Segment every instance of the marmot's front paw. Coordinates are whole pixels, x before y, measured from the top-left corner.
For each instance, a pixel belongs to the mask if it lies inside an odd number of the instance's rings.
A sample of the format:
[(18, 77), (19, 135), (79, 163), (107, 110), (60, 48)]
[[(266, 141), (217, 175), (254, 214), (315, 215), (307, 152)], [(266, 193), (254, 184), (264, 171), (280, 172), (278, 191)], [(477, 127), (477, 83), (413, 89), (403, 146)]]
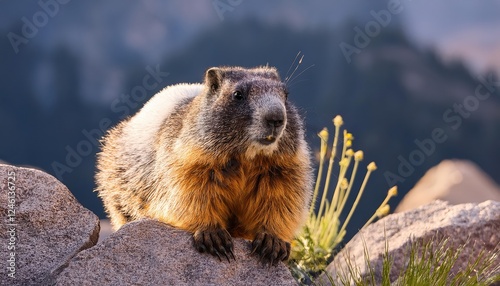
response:
[(277, 265), (279, 261), (283, 261), (287, 260), (290, 254), (290, 243), (284, 241), (274, 235), (268, 233), (262, 232), (258, 233), (252, 243), (252, 253), (259, 253), (262, 262), (267, 262), (272, 265)]
[(207, 252), (218, 257), (220, 261), (222, 256), (227, 258), (228, 262), (230, 262), (230, 257), (235, 261), (235, 257), (233, 253), (233, 244), (232, 239), (230, 235), (227, 230), (220, 228), (211, 228), (211, 229), (195, 231), (194, 236), (193, 235), (195, 248), (202, 253)]

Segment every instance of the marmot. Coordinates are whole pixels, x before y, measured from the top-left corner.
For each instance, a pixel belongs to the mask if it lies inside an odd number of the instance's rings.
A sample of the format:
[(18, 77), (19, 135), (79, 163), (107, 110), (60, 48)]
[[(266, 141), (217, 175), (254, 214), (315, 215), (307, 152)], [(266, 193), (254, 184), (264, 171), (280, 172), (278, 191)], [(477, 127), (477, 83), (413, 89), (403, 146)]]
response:
[(248, 69), (237, 67), (214, 67), (206, 71), (203, 84), (179, 84), (167, 87), (151, 98), (137, 114), (123, 121), (109, 131), (102, 140), (102, 150), (97, 157), (97, 189), (115, 229), (130, 221), (145, 217), (153, 218), (173, 226), (193, 233), (195, 247), (201, 252), (207, 252), (219, 257), (234, 258), (232, 236), (252, 240), (253, 252), (259, 253), (263, 261), (272, 264), (287, 259), (290, 253), (290, 242), (307, 215), (312, 186), (312, 172), (309, 150), (304, 138), (304, 125), (296, 109), (287, 99), (288, 94), (286, 84), (282, 82), (276, 69), (267, 66)]

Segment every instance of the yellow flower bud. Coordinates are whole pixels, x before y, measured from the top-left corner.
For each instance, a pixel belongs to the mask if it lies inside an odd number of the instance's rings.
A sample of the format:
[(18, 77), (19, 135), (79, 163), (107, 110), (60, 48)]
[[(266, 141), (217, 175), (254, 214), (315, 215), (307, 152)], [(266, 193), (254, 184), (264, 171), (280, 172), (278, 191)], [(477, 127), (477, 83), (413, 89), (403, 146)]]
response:
[(339, 165), (342, 167), (347, 167), (349, 162), (347, 158), (344, 158), (340, 160)]
[(390, 210), (390, 206), (387, 204), (384, 205), (380, 207), (380, 208), (376, 210), (376, 216), (380, 218), (385, 216), (389, 214)]
[(351, 140), (347, 140), (345, 144), (346, 148), (350, 148), (352, 145), (352, 141)]
[(388, 193), (388, 197), (392, 197), (397, 196), (398, 192), (397, 191), (397, 186), (393, 186), (393, 187), (389, 189)]
[(326, 128), (325, 128), (324, 127), (322, 131), (318, 133), (318, 135), (321, 139), (320, 155), (322, 159), (323, 158), (326, 156), (327, 152), (328, 131)]
[(354, 138), (352, 134), (353, 133), (346, 133), (345, 136), (346, 140), (353, 140)]
[(376, 164), (374, 163), (376, 162), (371, 162), (367, 167), (368, 170), (371, 171), (375, 171), (377, 168)]
[(343, 120), (341, 116), (339, 115), (338, 115), (333, 119), (333, 124), (337, 127), (341, 127), (339, 126), (343, 125)]
[(351, 157), (354, 155), (354, 151), (352, 149), (348, 149), (347, 151), (346, 149), (346, 156)]
[(322, 139), (320, 140), (328, 141), (328, 134), (329, 136), (328, 130), (327, 128), (323, 128), (318, 134), (318, 136)]
[(343, 178), (341, 182), (340, 188), (344, 190), (347, 189), (348, 185), (349, 185), (348, 182), (347, 178)]
[(364, 151), (358, 150), (360, 151), (356, 151), (354, 155), (354, 157), (356, 161), (360, 161), (363, 160), (364, 155), (363, 152)]

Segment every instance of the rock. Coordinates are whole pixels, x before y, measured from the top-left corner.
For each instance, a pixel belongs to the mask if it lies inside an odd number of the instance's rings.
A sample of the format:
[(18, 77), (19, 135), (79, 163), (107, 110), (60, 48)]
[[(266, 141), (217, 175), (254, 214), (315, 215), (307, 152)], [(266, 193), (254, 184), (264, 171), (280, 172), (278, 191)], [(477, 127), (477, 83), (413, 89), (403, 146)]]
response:
[(194, 249), (191, 234), (171, 227), (155, 220), (143, 219), (125, 225), (106, 239), (92, 248), (82, 251), (71, 260), (67, 267), (57, 278), (58, 285), (204, 285), (297, 285), (287, 268), (282, 262), (276, 267), (262, 266), (257, 257), (250, 255), (250, 243), (242, 239), (234, 239), (234, 253), (237, 261), (220, 261), (216, 258), (208, 254), (200, 254)]
[(399, 212), (406, 211), (431, 202), (438, 199), (450, 202), (451, 204), (474, 203), (478, 203), (489, 200), (500, 201), (500, 187), (485, 173), (475, 164), (469, 161), (463, 160), (445, 160), (436, 166), (430, 169), (417, 183), (413, 189), (409, 191), (394, 211)]
[(0, 227), (0, 239), (1, 243), (0, 256), (3, 262), (0, 272), (1, 280), (10, 285), (37, 285), (49, 283), (58, 273), (65, 264), (77, 253), (96, 244), (99, 231), (99, 220), (93, 213), (81, 206), (64, 185), (51, 176), (43, 172), (36, 170), (5, 165), (0, 165), (0, 212), (3, 218)]
[[(388, 242), (388, 253), (395, 260), (390, 272), (391, 282), (395, 281), (408, 262), (408, 247), (411, 240), (426, 242), (430, 240), (436, 241), (447, 238), (449, 245), (453, 250), (465, 244), (469, 237), (470, 241), (452, 270), (455, 274), (459, 269), (463, 269), (469, 260), (477, 257), (479, 252), (483, 249), (500, 253), (500, 202), (489, 201), (478, 204), (463, 204), (453, 206), (443, 201), (436, 201), (432, 203), (407, 212), (392, 214), (363, 229), (335, 256), (334, 261), (327, 267), (327, 271), (333, 278), (337, 277), (337, 273), (348, 271), (346, 257), (360, 269), (361, 278), (370, 276), (367, 268), (364, 253), (365, 249), (364, 244), (365, 242), (371, 266), (375, 269), (375, 277), (379, 284), (382, 271), (382, 256), (385, 252), (385, 243)], [(330, 285), (324, 273), (319, 282), (325, 285)], [(496, 257), (497, 265), (500, 265), (500, 255)]]

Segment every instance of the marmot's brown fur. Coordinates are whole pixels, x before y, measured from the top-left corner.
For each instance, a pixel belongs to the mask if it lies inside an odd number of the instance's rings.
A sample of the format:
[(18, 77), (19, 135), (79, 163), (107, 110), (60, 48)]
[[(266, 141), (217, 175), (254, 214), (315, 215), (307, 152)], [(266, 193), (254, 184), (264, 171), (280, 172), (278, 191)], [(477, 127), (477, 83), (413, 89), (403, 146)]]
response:
[(290, 242), (306, 216), (311, 195), (312, 179), (309, 151), (304, 138), (304, 127), (295, 107), (287, 100), (287, 91), (275, 68), (263, 67), (248, 69), (237, 67), (208, 68), (203, 84), (181, 84), (167, 87), (156, 95), (134, 116), (122, 122), (108, 132), (102, 141), (102, 152), (98, 154), (97, 167), (97, 189), (115, 229), (130, 221), (145, 217), (153, 218), (193, 233), (195, 246), (201, 253), (205, 251), (217, 256), (233, 257), (231, 236), (253, 240), (253, 250), (260, 254), (262, 259), (271, 263), (287, 259), (290, 252)]

